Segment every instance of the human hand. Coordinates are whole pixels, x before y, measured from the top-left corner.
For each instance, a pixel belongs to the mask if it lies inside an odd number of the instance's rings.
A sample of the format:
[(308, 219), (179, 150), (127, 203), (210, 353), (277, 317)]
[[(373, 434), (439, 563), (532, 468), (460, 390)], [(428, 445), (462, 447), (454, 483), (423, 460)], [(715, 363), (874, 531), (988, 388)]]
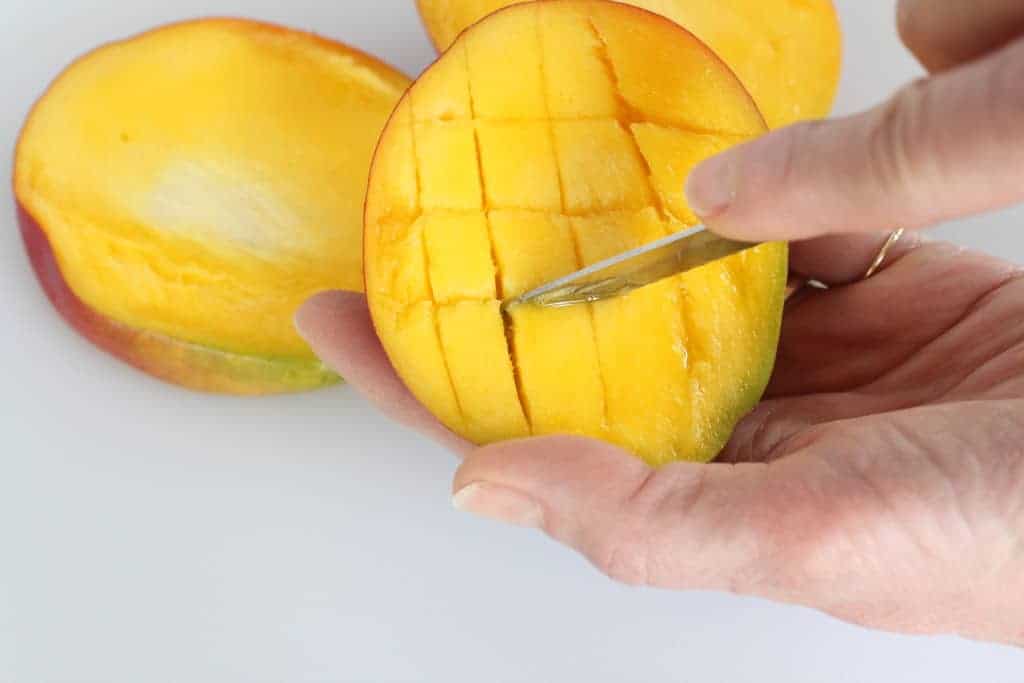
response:
[[(454, 483), (456, 506), (485, 516), (544, 529), (620, 581), (668, 588), (726, 590), (815, 607), (848, 621), (910, 633), (950, 633), (1024, 645), (1024, 277), (1009, 263), (911, 236), (895, 245), (882, 271), (867, 281), (858, 281), (885, 237), (877, 232), (899, 225), (915, 227), (1024, 200), (1024, 42), (1007, 43), (1007, 26), (1024, 27), (1024, 6), (1015, 0), (979, 0), (938, 3), (904, 0), (900, 7), (904, 39), (925, 64), (945, 72), (902, 91), (892, 102), (862, 116), (782, 130), (708, 162), (691, 177), (689, 196), (715, 229), (738, 237), (794, 239), (791, 261), (795, 273), (834, 285), (829, 291), (800, 292), (787, 306), (777, 369), (764, 403), (741, 423), (717, 463), (677, 463), (656, 470), (606, 444), (572, 437), (544, 437), (475, 448), (446, 430), (410, 395), (392, 369), (374, 333), (363, 296), (340, 293), (319, 294), (301, 310), (296, 323), (319, 355), (391, 416), (440, 440), (465, 456)], [(978, 36), (988, 36), (990, 55), (960, 68), (954, 63), (983, 53)]]

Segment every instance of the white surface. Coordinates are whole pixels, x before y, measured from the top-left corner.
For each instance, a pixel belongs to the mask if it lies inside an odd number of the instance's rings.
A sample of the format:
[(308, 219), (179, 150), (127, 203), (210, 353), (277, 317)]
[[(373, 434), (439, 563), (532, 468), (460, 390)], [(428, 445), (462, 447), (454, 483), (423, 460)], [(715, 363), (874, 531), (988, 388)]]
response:
[[(1024, 652), (949, 638), (921, 639), (867, 632), (807, 610), (717, 594), (676, 594), (620, 588), (596, 574), (582, 560), (537, 535), (462, 517), (449, 508), (447, 492), (456, 461), (437, 447), (387, 424), (346, 388), (295, 397), (243, 400), (192, 395), (149, 379), (91, 348), (58, 319), (34, 281), (8, 208), (0, 234), (0, 355), (6, 366), (0, 390), (0, 679), (3, 683), (183, 681), (403, 681), (592, 681), (797, 682), (852, 681), (1011, 682), (1024, 678)], [(52, 3), (0, 1), (0, 61), (3, 65), (2, 137), (8, 151), (31, 101), (68, 60), (97, 44), (172, 19), (208, 14), (239, 14), (284, 22), (345, 40), (416, 74), (433, 56), (409, 0), (289, 0), (177, 0), (56, 0)], [(848, 41), (846, 74), (839, 109), (847, 112), (874, 102), (918, 72), (895, 40), (889, 1), (840, 0)], [(945, 228), (946, 234), (1018, 261), (1024, 260), (1024, 244), (1013, 238), (1024, 215), (1020, 210)]]

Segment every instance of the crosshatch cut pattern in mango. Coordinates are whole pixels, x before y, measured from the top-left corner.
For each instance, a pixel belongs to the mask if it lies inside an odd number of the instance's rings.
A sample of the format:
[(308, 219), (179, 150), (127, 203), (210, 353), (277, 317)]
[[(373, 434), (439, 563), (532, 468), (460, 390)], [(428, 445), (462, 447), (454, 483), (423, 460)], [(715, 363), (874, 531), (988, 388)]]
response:
[(376, 153), (366, 205), (365, 268), (374, 324), (397, 371), (416, 396), (451, 429), (479, 444), (534, 434), (574, 433), (608, 440), (656, 464), (680, 459), (708, 460), (719, 451), (739, 418), (759, 400), (771, 372), (778, 338), (787, 267), (785, 244), (768, 244), (611, 301), (562, 309), (516, 308), (503, 317), (499, 302), (549, 279), (697, 223), (681, 192), (689, 171), (702, 159), (766, 130), (762, 117), (734, 74), (692, 35), (660, 16), (601, 0), (555, 0), (503, 9), (467, 32), (407, 93), (391, 118)]

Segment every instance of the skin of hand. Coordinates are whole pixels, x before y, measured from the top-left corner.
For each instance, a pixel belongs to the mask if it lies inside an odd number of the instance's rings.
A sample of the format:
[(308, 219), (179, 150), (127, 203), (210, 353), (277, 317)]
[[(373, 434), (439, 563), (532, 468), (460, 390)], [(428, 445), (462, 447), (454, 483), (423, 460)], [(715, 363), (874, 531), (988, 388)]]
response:
[(614, 580), (660, 588), (722, 590), (809, 606), (857, 624), (909, 634), (954, 633), (977, 639), (1024, 645), (1024, 272), (1009, 263), (911, 234), (892, 249), (883, 270), (869, 280), (860, 279), (893, 226), (916, 227), (1024, 201), (1024, 38), (1024, 4), (1016, 0), (902, 0), (897, 17), (905, 43), (934, 74), (902, 90), (879, 108), (849, 118), (792, 126), (708, 160), (692, 174), (687, 189), (691, 203), (715, 231), (742, 239), (791, 239), (793, 273), (830, 284), (828, 291), (802, 290), (788, 301), (776, 370), (765, 401), (739, 425), (719, 461), (706, 465), (679, 463), (655, 469), (605, 443), (566, 436), (526, 439), (476, 448), (446, 430), (413, 398), (395, 374), (374, 333), (364, 297), (330, 291), (313, 297), (297, 314), (296, 325), (320, 356), (391, 417), (445, 444), (464, 457), (454, 481), (454, 504), (462, 510), (541, 530), (578, 551)]

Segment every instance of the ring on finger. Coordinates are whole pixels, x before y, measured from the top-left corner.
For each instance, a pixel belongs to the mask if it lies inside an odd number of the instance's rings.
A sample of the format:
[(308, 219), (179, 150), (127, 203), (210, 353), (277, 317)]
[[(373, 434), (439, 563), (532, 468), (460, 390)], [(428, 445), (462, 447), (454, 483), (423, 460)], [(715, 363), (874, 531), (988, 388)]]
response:
[(890, 251), (897, 242), (902, 238), (905, 233), (905, 229), (899, 228), (890, 234), (880, 249), (878, 253), (861, 279), (862, 281), (870, 278), (878, 272), (884, 264)]

